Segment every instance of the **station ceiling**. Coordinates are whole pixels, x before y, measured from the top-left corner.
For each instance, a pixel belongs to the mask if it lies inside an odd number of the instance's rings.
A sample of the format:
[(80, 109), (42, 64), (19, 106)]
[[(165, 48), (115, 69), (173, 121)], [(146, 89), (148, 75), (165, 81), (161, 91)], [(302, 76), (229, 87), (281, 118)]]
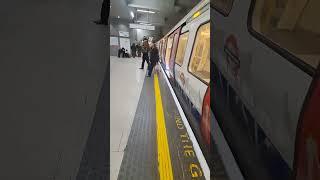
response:
[[(141, 22), (150, 23), (156, 26), (166, 26), (170, 20), (174, 17), (182, 17), (187, 14), (189, 10), (197, 4), (201, 0), (111, 0), (111, 5), (110, 18), (118, 18), (128, 20), (134, 22)], [(140, 12), (140, 10), (147, 11), (151, 11), (156, 13)], [(131, 11), (134, 15), (133, 19), (131, 15)]]

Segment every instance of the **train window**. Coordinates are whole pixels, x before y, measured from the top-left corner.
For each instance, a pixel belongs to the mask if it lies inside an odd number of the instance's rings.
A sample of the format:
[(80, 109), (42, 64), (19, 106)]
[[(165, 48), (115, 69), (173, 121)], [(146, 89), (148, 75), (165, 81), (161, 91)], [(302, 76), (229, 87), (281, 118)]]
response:
[(276, 44), (277, 48), (282, 48), (289, 52), (310, 66), (316, 68), (320, 60), (320, 24), (318, 23), (318, 17), (320, 17), (320, 10), (319, 12), (320, 5), (319, 0), (298, 0), (300, 1), (292, 0), (257, 0), (253, 7), (251, 23), (251, 28), (258, 33), (268, 39), (271, 43)]
[(193, 48), (189, 66), (189, 72), (190, 72), (197, 77), (207, 83), (209, 83), (210, 79), (210, 23), (206, 23), (199, 28), (197, 33), (195, 43)]
[(214, 0), (210, 2), (210, 6), (215, 9), (219, 12), (225, 16), (228, 16), (232, 8), (234, 0)]
[(164, 38), (163, 41), (162, 45), (163, 43), (162, 53), (161, 51), (162, 55), (162, 61), (164, 61), (165, 55), (166, 46), (167, 38)]
[(167, 41), (166, 51), (165, 60), (167, 69), (168, 67), (169, 69), (169, 64), (171, 53), (171, 51), (173, 43), (173, 37), (169, 37)]
[(185, 32), (187, 33), (184, 33), (180, 35), (178, 47), (176, 56), (175, 61), (176, 59), (176, 64), (180, 65), (180, 67), (183, 63), (185, 51), (188, 39), (189, 32)]

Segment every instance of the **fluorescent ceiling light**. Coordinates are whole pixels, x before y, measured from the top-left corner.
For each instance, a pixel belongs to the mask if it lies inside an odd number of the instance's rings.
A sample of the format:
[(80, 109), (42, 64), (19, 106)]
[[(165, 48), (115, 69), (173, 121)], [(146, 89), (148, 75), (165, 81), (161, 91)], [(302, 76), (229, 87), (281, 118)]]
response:
[(131, 10), (130, 14), (132, 18), (134, 18), (134, 14)]
[(147, 23), (141, 22), (138, 24), (147, 25), (153, 25), (151, 23)]
[(138, 29), (151, 30), (155, 30), (155, 26), (146, 25), (136, 24), (131, 23), (130, 22), (129, 27), (133, 29)]
[(136, 11), (141, 12), (142, 12), (154, 14), (156, 12), (152, 11), (151, 11), (139, 9)]

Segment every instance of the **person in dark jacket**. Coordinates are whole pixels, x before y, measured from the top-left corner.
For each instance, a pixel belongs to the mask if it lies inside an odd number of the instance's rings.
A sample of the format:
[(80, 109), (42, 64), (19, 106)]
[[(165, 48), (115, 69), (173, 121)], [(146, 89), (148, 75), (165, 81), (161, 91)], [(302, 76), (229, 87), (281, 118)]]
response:
[(125, 56), (125, 48), (123, 46), (121, 50), (122, 50), (122, 58), (126, 57)]
[(153, 43), (151, 48), (150, 51), (150, 59), (148, 65), (148, 75), (146, 76), (150, 77), (152, 73), (153, 69), (157, 64), (159, 60), (159, 50), (157, 48), (155, 43)]
[(110, 0), (103, 0), (100, 14), (100, 19), (93, 22), (100, 25), (107, 25), (108, 23), (110, 8)]
[(118, 52), (118, 58), (120, 58), (122, 53), (122, 49), (119, 49)]
[(144, 69), (144, 64), (147, 60), (148, 63), (149, 59), (149, 55), (148, 54), (150, 49), (149, 44), (150, 43), (146, 40), (143, 41), (142, 52), (142, 61), (141, 68), (139, 69)]
[(134, 42), (131, 47), (131, 53), (133, 58), (137, 57), (136, 56), (136, 49), (137, 51), (136, 46)]

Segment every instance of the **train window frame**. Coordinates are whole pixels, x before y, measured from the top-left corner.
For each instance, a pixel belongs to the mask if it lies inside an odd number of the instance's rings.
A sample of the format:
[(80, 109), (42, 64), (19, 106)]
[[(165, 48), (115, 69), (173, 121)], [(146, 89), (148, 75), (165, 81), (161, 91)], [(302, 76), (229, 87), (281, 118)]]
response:
[(214, 4), (214, 1), (211, 1), (210, 3), (210, 7), (217, 11), (217, 12), (221, 14), (225, 17), (228, 17), (233, 8), (234, 2), (234, 0), (230, 0), (233, 1), (229, 4), (231, 4), (230, 8), (227, 12), (224, 10), (220, 8)]
[(162, 61), (165, 62), (166, 53), (167, 43), (168, 38), (166, 35), (163, 39), (163, 53), (162, 51), (163, 54)]
[(265, 35), (257, 31), (253, 28), (253, 14), (255, 9), (256, 1), (258, 0), (251, 0), (250, 6), (247, 19), (247, 27), (249, 34), (260, 42), (261, 42), (288, 61), (299, 68), (304, 72), (311, 76), (315, 75), (316, 69), (314, 68), (308, 64), (306, 62), (295, 55), (288, 50), (282, 47), (278, 44), (272, 41), (271, 38), (266, 37)]
[[(208, 21), (206, 21), (202, 23), (199, 25), (195, 34), (196, 35), (194, 40), (193, 43), (190, 55), (189, 57), (187, 69), (188, 73), (189, 73), (196, 78), (205, 84), (209, 86), (209, 85), (211, 81), (207, 82), (201, 78), (199, 77), (195, 74), (189, 70), (190, 65), (192, 56), (193, 53), (196, 40), (196, 37), (198, 33), (200, 28), (204, 25), (206, 24), (210, 24), (210, 33), (211, 31), (211, 23), (209, 19)], [(210, 62), (210, 58), (211, 58), (210, 56), (209, 60)], [(211, 70), (211, 67), (210, 68)]]
[[(166, 44), (165, 53), (164, 61), (166, 66), (165, 66), (167, 70), (167, 66), (169, 66), (172, 54), (173, 47), (174, 41), (174, 35), (172, 32), (171, 34), (167, 36), (167, 40)], [(168, 52), (168, 47), (169, 39), (173, 39), (171, 41), (170, 49)], [(169, 54), (168, 59), (167, 61), (167, 53)]]
[(178, 41), (178, 45), (176, 54), (176, 56), (179, 48), (179, 45), (181, 36), (188, 33), (187, 39), (186, 46), (184, 49), (184, 54), (182, 63), (180, 64), (177, 63), (176, 58), (175, 59), (175, 64), (176, 64), (181, 67), (182, 67), (182, 66), (184, 62), (185, 55), (186, 51), (185, 53), (187, 46), (187, 45), (189, 41), (189, 36), (190, 34), (188, 29), (187, 31), (186, 31), (182, 33), (180, 33)]
[[(178, 36), (179, 36), (178, 38), (178, 42), (176, 43), (179, 43), (179, 41), (180, 33), (175, 32), (176, 30), (174, 32), (169, 35), (172, 36), (173, 36), (172, 49), (171, 50), (170, 59), (171, 61), (173, 54), (176, 58), (177, 49), (178, 47), (177, 47), (175, 52), (172, 52), (175, 50), (173, 49), (175, 42), (175, 37)], [(178, 44), (176, 45), (178, 46)]]

